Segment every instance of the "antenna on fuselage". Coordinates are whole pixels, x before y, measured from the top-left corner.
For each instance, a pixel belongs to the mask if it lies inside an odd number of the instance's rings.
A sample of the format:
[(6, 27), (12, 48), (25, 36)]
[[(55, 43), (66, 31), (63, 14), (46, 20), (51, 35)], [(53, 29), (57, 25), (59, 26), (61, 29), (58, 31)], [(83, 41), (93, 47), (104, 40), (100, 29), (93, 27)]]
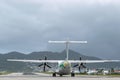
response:
[(53, 41), (49, 40), (48, 43), (59, 43), (66, 44), (66, 60), (68, 60), (69, 48), (69, 44), (74, 43), (87, 43), (87, 41), (69, 41), (71, 40), (63, 41)]

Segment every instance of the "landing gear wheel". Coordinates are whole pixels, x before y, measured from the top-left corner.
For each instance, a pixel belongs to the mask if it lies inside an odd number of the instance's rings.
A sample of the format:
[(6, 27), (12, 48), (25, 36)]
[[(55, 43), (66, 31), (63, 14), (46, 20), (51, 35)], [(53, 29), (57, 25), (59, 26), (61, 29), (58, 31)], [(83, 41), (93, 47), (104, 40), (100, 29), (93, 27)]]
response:
[(54, 74), (51, 76), (56, 77), (56, 73), (52, 73)]
[(60, 77), (62, 77), (62, 74), (60, 74)]
[(75, 73), (71, 73), (71, 77), (75, 77)]

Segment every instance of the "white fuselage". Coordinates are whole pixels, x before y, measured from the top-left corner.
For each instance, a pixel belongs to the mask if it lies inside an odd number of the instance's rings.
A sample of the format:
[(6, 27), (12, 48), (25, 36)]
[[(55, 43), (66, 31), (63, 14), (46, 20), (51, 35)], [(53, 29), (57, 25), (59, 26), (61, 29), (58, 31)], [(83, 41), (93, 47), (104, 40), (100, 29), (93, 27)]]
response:
[(57, 72), (58, 74), (67, 75), (71, 73), (71, 63), (69, 63), (66, 59), (65, 61), (59, 62), (58, 65), (58, 70), (60, 71)]

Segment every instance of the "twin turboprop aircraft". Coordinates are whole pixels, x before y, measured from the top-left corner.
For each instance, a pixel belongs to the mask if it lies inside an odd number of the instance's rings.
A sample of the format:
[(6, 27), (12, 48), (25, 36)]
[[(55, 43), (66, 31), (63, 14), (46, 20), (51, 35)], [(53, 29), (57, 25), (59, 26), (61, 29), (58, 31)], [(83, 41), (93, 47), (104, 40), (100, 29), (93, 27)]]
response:
[(74, 77), (75, 75), (74, 71), (71, 66), (72, 63), (76, 63), (78, 64), (73, 67), (77, 66), (81, 66), (86, 67), (82, 64), (87, 63), (97, 63), (112, 62), (120, 62), (120, 60), (80, 60), (82, 59), (78, 60), (69, 60), (68, 57), (69, 51), (68, 53), (69, 48), (69, 44), (72, 43), (87, 43), (87, 41), (47, 41), (50, 43), (61, 43), (66, 44), (66, 59), (64, 60), (47, 60), (45, 56), (45, 60), (29, 60), (15, 59), (7, 59), (7, 61), (13, 61), (22, 62), (37, 63), (44, 63), (38, 66), (40, 66), (44, 65), (44, 71), (45, 69), (45, 65), (49, 67), (50, 69), (50, 66), (46, 64), (49, 63), (58, 63), (58, 69), (53, 72), (52, 76), (55, 77), (56, 77), (56, 73), (57, 74), (61, 76), (63, 75), (67, 75), (71, 74), (71, 77)]

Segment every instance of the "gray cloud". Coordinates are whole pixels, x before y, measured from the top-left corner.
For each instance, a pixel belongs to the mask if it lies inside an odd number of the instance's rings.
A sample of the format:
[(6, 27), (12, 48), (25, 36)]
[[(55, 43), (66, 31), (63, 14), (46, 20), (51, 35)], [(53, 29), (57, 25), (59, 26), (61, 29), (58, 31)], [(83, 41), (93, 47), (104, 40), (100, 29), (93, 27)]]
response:
[(69, 0), (71, 1), (65, 0), (64, 1), (58, 0), (54, 1), (54, 0), (49, 1), (49, 0), (40, 1), (40, 0), (10, 0), (11, 1), (5, 0), (1, 0), (0, 3), (0, 52), (3, 53), (11, 51), (18, 51), (28, 53), (34, 51), (48, 50), (55, 51), (61, 51), (64, 49), (64, 45), (60, 44), (48, 44), (47, 41), (50, 40), (65, 40), (68, 38), (71, 40), (87, 40), (89, 44), (71, 44), (70, 48), (76, 51), (87, 55), (91, 55), (103, 58), (114, 59), (119, 59), (120, 53), (119, 55), (120, 50), (119, 48), (120, 46), (120, 42), (119, 44), (120, 38), (119, 36), (120, 32), (120, 22), (119, 24), (120, 18), (120, 12), (119, 8), (120, 2), (116, 0), (115, 1), (111, 0), (107, 1), (101, 0), (95, 1), (97, 0), (90, 0), (92, 1), (87, 0), (83, 1), (84, 0)]

